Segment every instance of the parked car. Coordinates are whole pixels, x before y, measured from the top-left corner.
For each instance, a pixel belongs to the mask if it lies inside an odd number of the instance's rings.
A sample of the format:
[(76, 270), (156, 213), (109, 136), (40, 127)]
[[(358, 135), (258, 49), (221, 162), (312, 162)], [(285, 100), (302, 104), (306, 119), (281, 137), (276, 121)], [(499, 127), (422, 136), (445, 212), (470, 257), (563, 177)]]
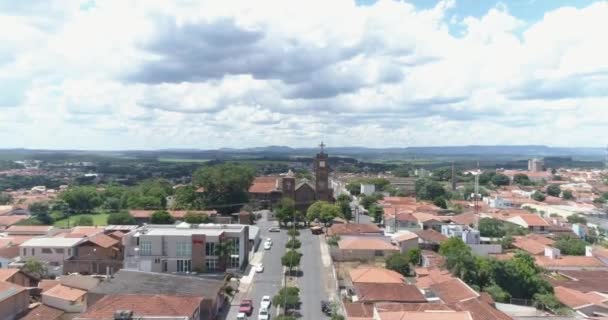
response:
[(245, 300), (242, 300), (240, 305), (239, 308), (239, 312), (245, 313), (245, 314), (249, 316), (252, 314), (253, 310), (253, 304), (252, 300), (248, 299), (243, 299)]
[(262, 297), (260, 308), (263, 309), (270, 309), (271, 304), (271, 300), (270, 296), (266, 295)]
[(266, 250), (270, 250), (272, 246), (272, 245), (271, 243), (265, 242), (264, 245), (264, 249)]
[(271, 238), (267, 238), (266, 241), (266, 242), (271, 244), (272, 246), (273, 243)]
[(237, 318), (235, 319), (240, 320), (247, 320), (247, 315), (245, 313), (241, 312), (240, 312), (237, 314)]
[(264, 267), (263, 264), (259, 264), (255, 266), (255, 272), (258, 273), (262, 273), (264, 271)]
[(276, 227), (272, 227), (268, 229), (268, 232), (280, 232), (280, 228)]
[(268, 309), (260, 309), (259, 313), (258, 314), (258, 320), (269, 320), (270, 318), (270, 314)]
[(325, 314), (329, 316), (332, 312), (332, 307), (330, 302), (328, 301), (323, 301), (325, 300), (321, 301), (321, 311)]

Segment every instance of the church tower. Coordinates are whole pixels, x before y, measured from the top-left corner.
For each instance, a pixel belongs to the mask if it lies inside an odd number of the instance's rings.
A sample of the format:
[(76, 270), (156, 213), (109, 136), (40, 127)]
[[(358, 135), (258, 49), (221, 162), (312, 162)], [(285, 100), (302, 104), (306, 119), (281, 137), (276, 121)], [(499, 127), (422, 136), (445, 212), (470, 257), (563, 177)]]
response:
[(291, 169), (290, 169), (288, 173), (285, 177), (282, 178), (282, 186), (283, 196), (291, 199), (295, 201), (295, 191), (296, 183), (295, 176)]
[(328, 155), (324, 151), (325, 144), (322, 142), (320, 145), (320, 152), (316, 156), (314, 160), (315, 187), (316, 193), (316, 200), (331, 201), (332, 193), (329, 187), (329, 174)]

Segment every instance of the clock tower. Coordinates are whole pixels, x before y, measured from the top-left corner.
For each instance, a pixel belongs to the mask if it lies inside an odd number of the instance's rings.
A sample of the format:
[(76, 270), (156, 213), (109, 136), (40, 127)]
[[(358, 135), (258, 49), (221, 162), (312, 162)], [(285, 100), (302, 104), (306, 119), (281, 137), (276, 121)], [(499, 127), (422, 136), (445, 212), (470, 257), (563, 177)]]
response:
[(329, 172), (328, 155), (324, 151), (325, 144), (322, 142), (320, 145), (320, 152), (316, 156), (314, 160), (315, 187), (316, 193), (316, 200), (327, 201), (331, 201), (332, 193), (329, 187)]

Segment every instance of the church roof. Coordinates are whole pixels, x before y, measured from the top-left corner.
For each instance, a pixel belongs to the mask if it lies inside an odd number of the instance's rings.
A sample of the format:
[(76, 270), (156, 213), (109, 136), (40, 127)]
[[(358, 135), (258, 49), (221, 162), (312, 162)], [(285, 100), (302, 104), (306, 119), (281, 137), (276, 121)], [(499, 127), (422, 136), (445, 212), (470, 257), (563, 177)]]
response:
[(309, 179), (302, 179), (296, 186), (295, 190), (299, 189), (305, 185), (308, 185), (312, 190), (316, 190), (315, 189), (314, 185), (311, 184), (308, 180)]

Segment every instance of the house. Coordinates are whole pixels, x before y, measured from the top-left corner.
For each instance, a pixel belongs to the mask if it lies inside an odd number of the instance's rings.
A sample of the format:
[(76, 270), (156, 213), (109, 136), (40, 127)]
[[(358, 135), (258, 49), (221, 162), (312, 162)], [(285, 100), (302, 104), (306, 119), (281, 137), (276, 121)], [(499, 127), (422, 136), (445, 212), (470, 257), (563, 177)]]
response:
[(125, 295), (152, 296), (161, 294), (170, 296), (204, 298), (200, 303), (200, 309), (201, 319), (212, 319), (225, 302), (222, 294), (225, 283), (224, 281), (185, 275), (178, 275), (125, 270), (124, 269), (116, 273), (113, 278), (102, 282), (96, 287), (89, 290), (88, 299), (89, 305), (93, 305), (105, 296), (120, 295)]
[(374, 224), (352, 223), (346, 224), (335, 224), (327, 229), (327, 236), (334, 236), (361, 235), (383, 235), (383, 231), (379, 227)]
[(554, 287), (561, 286), (583, 292), (590, 292), (594, 291), (604, 293), (608, 293), (608, 271), (602, 271), (580, 270), (576, 271), (568, 270), (563, 270), (558, 272), (558, 276), (554, 277), (549, 277), (548, 280)]
[(546, 220), (535, 214), (520, 214), (513, 217), (508, 218), (506, 221), (513, 223), (522, 227), (532, 232), (537, 233), (547, 233), (550, 225)]
[(344, 302), (344, 307), (346, 318), (348, 320), (373, 320), (374, 314), (374, 305), (366, 303), (358, 303)]
[(360, 268), (351, 269), (349, 272), (350, 279), (353, 284), (356, 283), (406, 283), (405, 277), (399, 273), (385, 268), (375, 267), (358, 267)]
[(77, 313), (85, 311), (87, 307), (87, 291), (63, 285), (64, 284), (57, 284), (41, 293), (41, 301), (46, 305), (70, 313)]
[(471, 213), (465, 213), (453, 216), (450, 217), (450, 219), (453, 223), (473, 227), (477, 225), (479, 219), (479, 215), (473, 212), (469, 212)]
[(594, 256), (567, 256), (569, 255), (562, 256), (559, 249), (550, 247), (546, 247), (545, 250), (545, 254), (541, 256), (534, 256), (536, 263), (538, 266), (550, 271), (575, 270), (608, 270), (608, 266)]
[(76, 254), (76, 246), (86, 240), (83, 238), (72, 238), (50, 237), (40, 237), (38, 238), (33, 238), (23, 243), (19, 246), (21, 251), (21, 260), (25, 261), (25, 260), (33, 258), (42, 261), (46, 263), (47, 270), (50, 274), (59, 275), (63, 274), (63, 266), (64, 260), (68, 260)]
[(426, 249), (436, 250), (442, 242), (448, 239), (446, 236), (432, 229), (425, 230), (419, 230), (414, 232), (419, 238), (419, 244), (421, 248)]
[(487, 294), (482, 293), (479, 298), (475, 298), (461, 301), (448, 305), (451, 309), (461, 311), (468, 311), (471, 315), (471, 320), (512, 320), (513, 318), (501, 311), (496, 309), (494, 305), (493, 301), (487, 301), (488, 299), (491, 300)]
[(29, 309), (25, 315), (18, 320), (60, 320), (62, 316), (63, 316), (65, 312), (61, 310), (39, 303), (37, 303), (33, 307)]
[(64, 273), (97, 274), (112, 274), (122, 268), (124, 256), (122, 242), (112, 237), (103, 233), (99, 233), (87, 238), (76, 246), (74, 255), (64, 261)]
[(472, 228), (467, 225), (446, 224), (441, 226), (441, 233), (447, 237), (457, 237), (463, 240), (464, 244), (480, 244), (480, 232), (477, 230)]
[(569, 307), (579, 314), (585, 317), (596, 317), (608, 314), (608, 296), (606, 296), (596, 292), (590, 292), (584, 293), (580, 291), (568, 288), (557, 286), (554, 290), (555, 297), (563, 304)]
[(471, 320), (472, 318), (470, 312), (456, 311), (398, 311), (396, 312), (387, 311), (383, 312), (378, 312), (376, 320), (398, 320), (402, 319), (423, 320)]
[(359, 282), (353, 284), (354, 290), (356, 296), (352, 298), (354, 302), (372, 303), (381, 302), (395, 302), (418, 303), (425, 303), (427, 301), (423, 294), (420, 292), (416, 286), (403, 283), (363, 283)]
[(417, 267), (415, 270), (416, 275), (415, 284), (419, 289), (424, 290), (429, 290), (431, 286), (445, 282), (454, 279), (454, 278), (448, 270), (441, 269), (432, 267), (434, 268)]
[(2, 281), (0, 281), (0, 319), (12, 320), (16, 319), (26, 311), (28, 310), (29, 300), (29, 295), (25, 287), (13, 283)]
[(334, 261), (368, 261), (376, 259), (378, 257), (386, 257), (399, 252), (399, 248), (390, 243), (390, 238), (386, 237), (354, 236), (342, 237), (342, 239), (338, 241), (338, 247), (331, 247), (330, 253)]
[(10, 215), (4, 216), (0, 215), (0, 230), (5, 230), (23, 220), (27, 220), (27, 216), (23, 215)]
[[(176, 272), (180, 273), (201, 272), (211, 272), (240, 269), (248, 263), (249, 247), (249, 226), (236, 224), (221, 225), (217, 224), (190, 224), (183, 222), (176, 225), (146, 225), (128, 233), (123, 238), (124, 250), (125, 254), (124, 263), (125, 269), (155, 272)], [(221, 260), (216, 249), (220, 245), (230, 244), (231, 252), (226, 252), (227, 256)]]
[(438, 216), (430, 213), (417, 211), (412, 213), (417, 220), (421, 229), (425, 230), (430, 229), (440, 232), (441, 230), (441, 226), (450, 222), (450, 217), (446, 216)]
[(423, 229), (422, 228), (419, 223), (417, 218), (414, 216), (412, 211), (399, 211), (399, 208), (395, 207), (385, 207), (383, 209), (384, 213), (383, 218), (385, 229), (387, 233), (393, 233), (403, 231), (407, 231)]
[(395, 234), (391, 237), (392, 241), (391, 242), (399, 248), (401, 253), (405, 253), (412, 249), (419, 248), (419, 239), (418, 235), (412, 232), (406, 231)]
[(50, 237), (60, 232), (61, 230), (52, 226), (22, 226), (17, 225), (9, 227), (5, 231), (5, 233), (10, 236), (43, 236)]
[(421, 265), (422, 267), (431, 268), (438, 268), (444, 265), (445, 259), (444, 257), (440, 255), (436, 252), (429, 250), (422, 250), (421, 255)]
[(452, 278), (452, 279), (438, 283), (430, 285), (429, 290), (444, 303), (448, 304), (455, 303), (477, 298), (481, 295), (471, 288), (459, 278)]
[(37, 278), (26, 273), (17, 268), (5, 268), (0, 270), (0, 281), (12, 283), (25, 287), (36, 287), (39, 281)]
[(512, 244), (514, 247), (527, 252), (533, 255), (543, 255), (545, 251), (545, 248), (550, 247), (554, 244), (554, 240), (545, 237), (540, 235), (534, 234), (529, 234), (525, 236), (517, 236), (513, 237), (513, 242)]
[[(20, 253), (19, 245), (15, 243), (8, 239), (8, 243), (4, 244), (4, 246), (0, 247), (0, 268), (8, 268), (10, 264), (18, 260)], [(1, 240), (6, 240), (5, 238)]]
[(123, 314), (128, 315), (127, 319), (139, 319), (143, 320), (164, 319), (197, 320), (207, 319), (201, 315), (200, 306), (204, 299), (203, 297), (187, 296), (176, 296), (159, 294), (155, 295), (118, 294), (116, 295), (108, 295), (104, 297), (91, 306), (87, 312), (76, 317), (75, 320), (112, 320), (116, 319), (116, 311), (123, 311)]

